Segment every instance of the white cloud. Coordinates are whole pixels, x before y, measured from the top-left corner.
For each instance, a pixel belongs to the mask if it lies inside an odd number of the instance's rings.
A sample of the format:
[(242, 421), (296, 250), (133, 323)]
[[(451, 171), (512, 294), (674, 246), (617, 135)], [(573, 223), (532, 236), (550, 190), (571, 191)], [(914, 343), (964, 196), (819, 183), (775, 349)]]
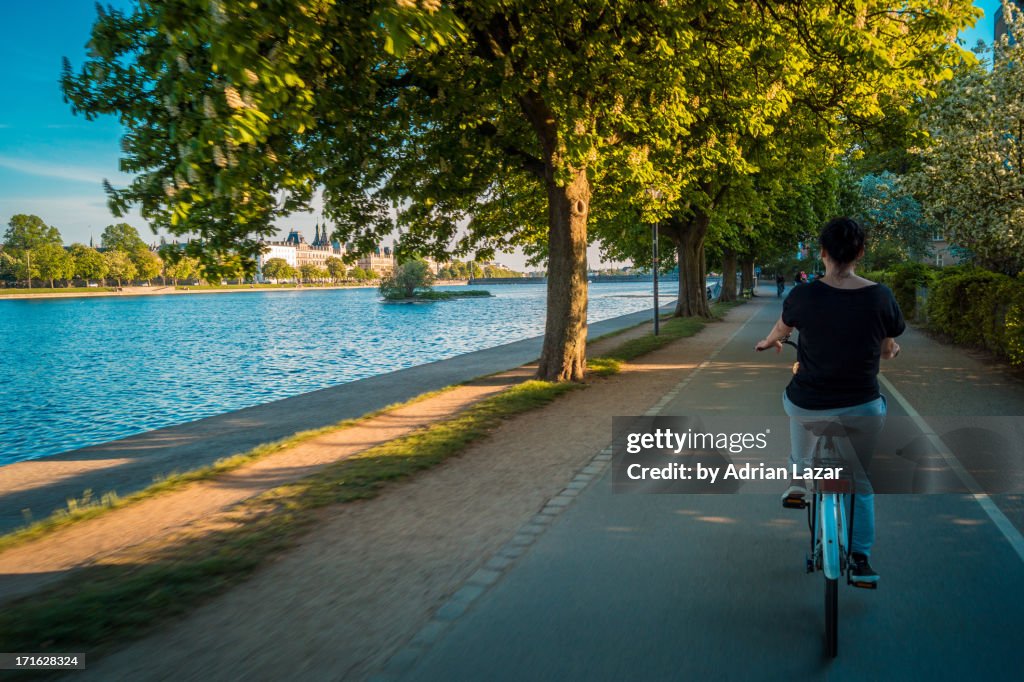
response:
[(0, 155), (0, 167), (26, 174), (92, 184), (98, 187), (104, 178), (120, 183), (131, 182), (129, 177), (117, 171), (112, 172), (101, 169), (63, 164), (56, 164)]
[(15, 214), (34, 214), (40, 217), (48, 224), (57, 227), (60, 231), (65, 244), (76, 242), (88, 243), (91, 234), (98, 243), (100, 235), (107, 225), (117, 222), (127, 222), (136, 227), (145, 242), (157, 241), (158, 237), (153, 236), (146, 222), (135, 212), (123, 218), (115, 218), (107, 207), (101, 191), (94, 195), (74, 196), (62, 196), (58, 198), (48, 198), (32, 197), (28, 198), (10, 197), (0, 198), (0, 232), (2, 232), (11, 216)]

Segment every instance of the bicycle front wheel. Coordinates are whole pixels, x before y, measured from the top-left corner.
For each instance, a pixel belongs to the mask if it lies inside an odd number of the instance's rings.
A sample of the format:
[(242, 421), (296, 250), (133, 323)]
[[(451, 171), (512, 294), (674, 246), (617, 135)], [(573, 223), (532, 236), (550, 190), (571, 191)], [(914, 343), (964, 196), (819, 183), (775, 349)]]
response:
[(837, 655), (838, 639), (838, 579), (825, 579), (825, 629), (826, 647), (827, 653), (830, 658), (835, 658)]

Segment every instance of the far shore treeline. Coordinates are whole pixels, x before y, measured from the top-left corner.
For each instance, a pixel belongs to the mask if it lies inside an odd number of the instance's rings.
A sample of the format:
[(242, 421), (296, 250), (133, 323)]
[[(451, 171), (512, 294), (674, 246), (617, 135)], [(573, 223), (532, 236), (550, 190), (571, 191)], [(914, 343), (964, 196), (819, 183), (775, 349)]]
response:
[(87, 286), (101, 283), (114, 282), (118, 286), (134, 282), (149, 282), (158, 277), (175, 280), (192, 278), (197, 272), (195, 259), (183, 258), (173, 263), (167, 263), (142, 240), (137, 230), (127, 223), (112, 224), (105, 228), (101, 236), (101, 248), (77, 243), (65, 247), (59, 230), (35, 215), (17, 214), (10, 219), (0, 247), (0, 281), (6, 286), (21, 284), (31, 288), (34, 281), (46, 282), (52, 289), (57, 282), (68, 288), (75, 281)]
[[(159, 277), (165, 285), (169, 280), (175, 286), (180, 282), (219, 284), (226, 282), (254, 282), (253, 273), (247, 273), (240, 267), (234, 271), (222, 269), (216, 272), (217, 279), (211, 281), (197, 258), (186, 255), (181, 245), (164, 243), (154, 248), (146, 245), (136, 229), (127, 223), (110, 224), (102, 232), (99, 247), (77, 243), (65, 247), (60, 231), (35, 215), (17, 214), (10, 219), (0, 247), (0, 287), (20, 286), (30, 289), (42, 282), (52, 288), (59, 284), (65, 288), (132, 284), (144, 282), (148, 284)], [(348, 267), (341, 257), (326, 258), (324, 269), (308, 263), (294, 269), (284, 259), (274, 258), (265, 261), (262, 271), (265, 280), (314, 284), (369, 283), (381, 280), (379, 273), (356, 266)], [(436, 280), (458, 280), (486, 277), (522, 277), (522, 273), (493, 264), (483, 265), (454, 261), (438, 268)]]

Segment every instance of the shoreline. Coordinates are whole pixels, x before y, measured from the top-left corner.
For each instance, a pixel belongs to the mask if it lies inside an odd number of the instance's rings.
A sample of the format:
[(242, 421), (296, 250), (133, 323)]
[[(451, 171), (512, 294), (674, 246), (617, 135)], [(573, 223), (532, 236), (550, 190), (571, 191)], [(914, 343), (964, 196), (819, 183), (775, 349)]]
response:
[[(172, 285), (122, 287), (123, 291), (106, 291), (84, 292), (79, 291), (35, 293), (5, 293), (0, 289), (0, 301), (33, 299), (125, 297), (201, 294), (216, 294), (258, 292), (287, 292), (377, 288), (377, 284), (348, 285), (267, 287), (263, 286), (232, 286), (221, 288), (210, 288), (180, 289)], [(468, 283), (463, 280), (443, 280), (435, 283), (435, 286), (460, 286)]]

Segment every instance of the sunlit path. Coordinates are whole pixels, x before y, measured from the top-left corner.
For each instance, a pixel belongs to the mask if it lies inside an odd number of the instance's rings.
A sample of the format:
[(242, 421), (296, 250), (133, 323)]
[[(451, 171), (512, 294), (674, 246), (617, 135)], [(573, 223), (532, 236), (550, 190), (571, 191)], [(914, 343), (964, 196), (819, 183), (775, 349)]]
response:
[[(609, 468), (538, 541), (494, 589), (483, 595), (434, 647), (430, 647), (400, 679), (695, 679), (706, 677), (741, 680), (758, 678), (903, 679), (1005, 678), (1015, 676), (1024, 662), (1016, 631), (1016, 615), (1024, 609), (1024, 564), (982, 509), (970, 496), (877, 496), (878, 538), (873, 561), (884, 578), (877, 592), (840, 587), (840, 658), (827, 662), (822, 649), (821, 576), (803, 574), (806, 533), (803, 513), (781, 509), (776, 495), (612, 495)], [(752, 347), (771, 325), (782, 307), (775, 299), (759, 299), (755, 316), (664, 408), (662, 414), (779, 414), (791, 358), (752, 354)], [(890, 365), (911, 378), (919, 358), (946, 363), (955, 376), (983, 370), (960, 352), (913, 333), (904, 344), (906, 354)], [(1024, 386), (1002, 382), (998, 388), (1024, 407)], [(985, 383), (977, 380), (965, 394), (985, 394)], [(890, 398), (891, 414), (900, 414), (898, 403)], [(893, 370), (895, 386), (904, 384)]]

